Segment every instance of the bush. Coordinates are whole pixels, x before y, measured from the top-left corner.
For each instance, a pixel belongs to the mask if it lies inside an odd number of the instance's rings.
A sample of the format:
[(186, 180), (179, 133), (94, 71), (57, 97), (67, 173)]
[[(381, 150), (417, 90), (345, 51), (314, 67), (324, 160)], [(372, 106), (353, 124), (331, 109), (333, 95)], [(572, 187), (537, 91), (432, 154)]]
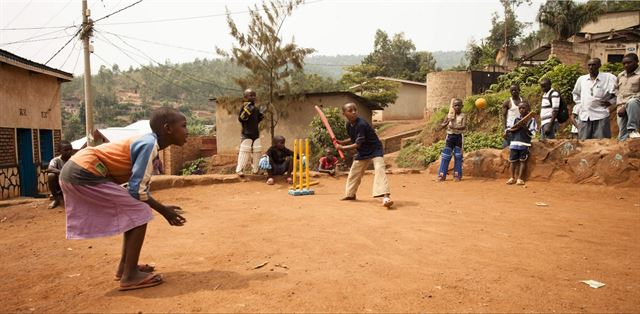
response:
[(602, 65), (600, 69), (600, 72), (607, 72), (616, 75), (616, 76), (624, 70), (623, 64), (621, 63), (607, 63), (603, 65)]
[(550, 71), (545, 74), (542, 78), (547, 78), (551, 80), (552, 86), (555, 90), (559, 91), (563, 99), (567, 105), (573, 104), (572, 92), (574, 88), (576, 82), (579, 77), (584, 74), (582, 67), (576, 64), (572, 65), (559, 64)]
[(181, 175), (185, 176), (197, 174), (198, 175), (205, 174), (206, 172), (206, 163), (204, 158), (199, 158), (199, 159), (189, 162), (185, 163), (182, 170), (181, 171)]
[(496, 83), (491, 85), (490, 90), (493, 92), (508, 90), (512, 84), (519, 84), (521, 87), (526, 86), (537, 85), (539, 81), (544, 75), (562, 63), (556, 58), (551, 58), (542, 64), (530, 67), (521, 66), (508, 73), (499, 76)]
[[(325, 148), (334, 148), (333, 143), (323, 123), (319, 116), (315, 116), (310, 123), (308, 136), (311, 143), (312, 156), (311, 157), (312, 164), (316, 162), (323, 153)], [(345, 127), (346, 123), (342, 115), (341, 108), (331, 108), (327, 109), (322, 109), (337, 139), (343, 140), (349, 138)]]
[[(421, 144), (410, 145), (402, 148), (396, 161), (399, 166), (407, 168), (425, 167), (439, 158), (445, 145), (445, 141), (441, 140), (430, 146), (425, 146)], [(472, 132), (464, 136), (464, 152), (470, 152), (486, 148), (500, 149), (502, 147), (503, 139), (500, 133), (490, 133)]]

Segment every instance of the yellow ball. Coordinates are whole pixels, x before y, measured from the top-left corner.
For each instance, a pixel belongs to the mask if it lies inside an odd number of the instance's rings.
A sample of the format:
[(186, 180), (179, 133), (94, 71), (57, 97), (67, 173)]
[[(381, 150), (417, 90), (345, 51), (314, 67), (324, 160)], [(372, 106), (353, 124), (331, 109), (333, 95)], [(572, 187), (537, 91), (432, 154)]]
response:
[(487, 105), (487, 103), (485, 99), (483, 98), (477, 98), (475, 102), (475, 106), (479, 109), (485, 109)]

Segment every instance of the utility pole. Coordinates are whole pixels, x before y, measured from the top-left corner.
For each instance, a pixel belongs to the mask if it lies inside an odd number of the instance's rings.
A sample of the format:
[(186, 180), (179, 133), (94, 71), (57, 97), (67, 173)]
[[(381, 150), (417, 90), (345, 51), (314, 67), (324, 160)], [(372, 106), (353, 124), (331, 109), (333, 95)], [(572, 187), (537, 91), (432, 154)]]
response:
[(91, 54), (90, 38), (93, 33), (93, 21), (89, 18), (90, 14), (87, 3), (87, 0), (82, 0), (82, 30), (80, 36), (83, 41), (84, 51), (84, 84), (85, 108), (86, 128), (87, 146), (95, 146), (93, 134), (94, 129), (93, 118), (93, 103), (91, 81), (90, 52)]

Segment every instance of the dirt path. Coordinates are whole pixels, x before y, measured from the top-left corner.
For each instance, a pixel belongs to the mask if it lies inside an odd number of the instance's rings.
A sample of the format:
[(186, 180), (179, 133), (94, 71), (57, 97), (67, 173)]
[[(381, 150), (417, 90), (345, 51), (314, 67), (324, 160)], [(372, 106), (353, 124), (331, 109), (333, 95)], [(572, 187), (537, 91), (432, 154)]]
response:
[[(387, 211), (369, 197), (372, 176), (365, 176), (358, 202), (338, 202), (345, 179), (323, 178), (315, 196), (291, 197), (286, 195), (286, 187), (253, 182), (156, 191), (156, 198), (183, 206), (188, 222), (184, 227), (171, 227), (159, 216), (149, 226), (141, 262), (156, 263), (167, 282), (159, 287), (122, 293), (116, 290), (117, 284), (112, 278), (119, 255), (120, 237), (72, 242), (64, 239), (64, 213), (46, 209), (46, 203), (0, 208), (0, 239), (3, 278), (0, 282), (0, 312), (418, 312), (640, 312), (640, 198), (637, 190), (534, 182), (525, 187), (505, 186), (502, 181), (467, 180), (460, 183), (435, 184), (429, 174), (389, 176), (398, 210)], [(606, 283), (605, 287), (595, 290), (577, 281), (591, 279)], [(267, 265), (259, 269), (251, 268), (267, 261)], [(536, 202), (548, 203), (547, 207), (535, 206)]]

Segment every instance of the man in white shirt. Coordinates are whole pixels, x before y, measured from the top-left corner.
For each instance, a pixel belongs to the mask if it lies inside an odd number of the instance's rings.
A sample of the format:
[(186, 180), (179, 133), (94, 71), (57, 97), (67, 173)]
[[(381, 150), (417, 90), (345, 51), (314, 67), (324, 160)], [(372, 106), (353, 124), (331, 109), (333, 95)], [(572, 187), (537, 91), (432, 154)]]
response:
[(559, 110), (561, 98), (560, 93), (552, 88), (551, 80), (545, 78), (540, 81), (540, 85), (544, 93), (542, 98), (540, 115), (541, 123), (541, 129), (540, 138), (541, 140), (550, 139), (555, 139), (555, 134), (558, 128), (557, 115)]
[(63, 139), (60, 143), (60, 151), (61, 155), (51, 159), (47, 171), (48, 175), (47, 176), (48, 184), (53, 200), (49, 206), (50, 209), (57, 207), (63, 200), (63, 194), (59, 182), (59, 176), (62, 169), (64, 165), (69, 159), (73, 155), (73, 150), (72, 146), (70, 142)]
[(616, 76), (610, 73), (600, 73), (599, 70), (601, 63), (599, 57), (588, 60), (587, 65), (589, 74), (580, 76), (576, 82), (573, 92), (573, 99), (576, 104), (580, 106), (580, 112), (579, 116), (580, 122), (578, 130), (580, 140), (591, 139), (611, 138), (611, 133), (609, 119), (609, 107), (616, 102), (615, 92)]

